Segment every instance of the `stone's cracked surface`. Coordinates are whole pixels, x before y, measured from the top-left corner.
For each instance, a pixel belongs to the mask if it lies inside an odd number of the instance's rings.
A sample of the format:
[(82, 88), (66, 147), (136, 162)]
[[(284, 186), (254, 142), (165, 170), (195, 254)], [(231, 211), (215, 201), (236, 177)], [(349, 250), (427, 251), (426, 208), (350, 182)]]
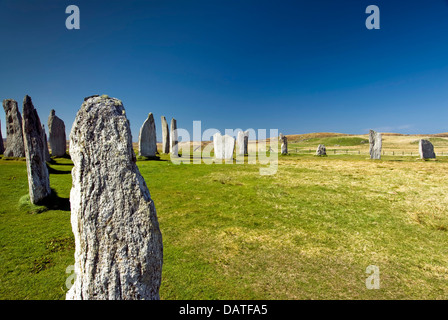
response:
[(147, 157), (155, 157), (157, 152), (157, 147), (156, 130), (154, 118), (153, 114), (149, 113), (148, 117), (143, 124), (140, 130), (139, 137), (139, 155)]
[(68, 299), (159, 299), (163, 256), (162, 237), (159, 226), (155, 207), (146, 184), (136, 164), (136, 158), (132, 145), (131, 129), (122, 104), (118, 99), (101, 96), (88, 98), (83, 104), (78, 112), (70, 134), (70, 154), (74, 164), (72, 172), (72, 188), (70, 194), (72, 230), (75, 236), (75, 268), (76, 278), (66, 297)]
[(66, 153), (66, 139), (65, 126), (64, 122), (60, 118), (55, 115), (55, 111), (53, 108), (48, 119), (49, 138), (49, 142), (52, 155), (58, 157), (63, 157)]
[(375, 132), (374, 130), (370, 130), (369, 133), (369, 148), (370, 158), (373, 159), (381, 159), (382, 143), (382, 137), (381, 133)]
[(4, 152), (4, 157), (25, 157), (25, 151), (23, 138), (22, 117), (19, 111), (17, 102), (12, 99), (4, 99), (3, 102), (3, 107), (5, 111), (6, 119), (6, 148)]
[(33, 105), (31, 98), (29, 96), (25, 96), (23, 103), (23, 131), (25, 152), (29, 189), (30, 199), (31, 203), (36, 204), (51, 194), (48, 169), (46, 165), (44, 149), (45, 151), (43, 136), (42, 125), (36, 110)]

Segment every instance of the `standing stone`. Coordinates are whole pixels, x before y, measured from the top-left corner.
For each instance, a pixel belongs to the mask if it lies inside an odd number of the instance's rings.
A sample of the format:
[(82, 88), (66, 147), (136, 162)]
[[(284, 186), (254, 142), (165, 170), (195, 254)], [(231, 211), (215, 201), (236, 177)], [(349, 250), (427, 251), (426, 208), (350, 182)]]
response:
[(281, 142), (281, 154), (284, 155), (288, 154), (288, 146), (287, 137), (280, 133), (279, 138), (279, 139)]
[(248, 147), (249, 131), (239, 131), (238, 133), (237, 140), (238, 150), (238, 155), (243, 155), (243, 156), (248, 154)]
[(325, 145), (321, 144), (320, 143), (316, 151), (316, 155), (319, 156), (325, 156), (326, 154), (326, 149)]
[(4, 152), (4, 148), (3, 139), (1, 131), (1, 120), (0, 122), (0, 154), (3, 154)]
[(44, 157), (46, 162), (52, 161), (51, 160), (51, 159), (48, 147), (47, 136), (46, 134), (44, 125), (42, 125), (43, 142), (44, 146)]
[(63, 157), (66, 153), (66, 141), (65, 124), (60, 118), (55, 115), (55, 111), (53, 108), (48, 119), (49, 137), (49, 141), (51, 150), (51, 154), (56, 157)]
[(147, 157), (155, 157), (157, 152), (157, 147), (156, 130), (154, 118), (152, 113), (149, 113), (148, 117), (143, 124), (140, 130), (139, 137), (139, 155)]
[(214, 154), (216, 159), (233, 159), (233, 155), (235, 146), (235, 140), (232, 136), (228, 135), (222, 135), (218, 132), (213, 135), (214, 150)]
[(434, 154), (434, 149), (433, 145), (429, 140), (421, 139), (419, 142), (419, 150), (420, 158), (423, 159), (435, 159), (436, 157), (435, 152)]
[(170, 153), (174, 156), (178, 156), (178, 142), (177, 125), (177, 121), (173, 118), (172, 117), (170, 128)]
[(4, 157), (25, 157), (25, 151), (24, 147), (22, 121), (22, 117), (19, 111), (17, 102), (12, 99), (4, 99), (3, 102), (3, 107), (5, 111), (6, 117), (6, 148), (4, 152)]
[(376, 132), (370, 129), (369, 134), (369, 140), (370, 148), (369, 146), (370, 159), (381, 159), (382, 143), (382, 137), (381, 133)]
[(23, 131), (25, 151), (30, 199), (31, 203), (35, 204), (47, 197), (51, 192), (49, 180), (49, 175), (45, 160), (42, 126), (39, 117), (30, 97), (26, 95), (23, 101)]
[(162, 240), (155, 207), (146, 184), (136, 164), (136, 157), (133, 149), (130, 125), (126, 117), (123, 105), (120, 100), (103, 95), (86, 99), (78, 112), (70, 134), (70, 154), (74, 164), (72, 175), (73, 182), (70, 196), (72, 229), (75, 237), (75, 268), (76, 278), (65, 299), (129, 300), (134, 299), (159, 299), (159, 290), (161, 279), (163, 253)]
[(170, 152), (170, 146), (169, 142), (170, 140), (169, 129), (168, 124), (165, 117), (163, 116), (161, 117), (162, 135), (162, 153), (167, 154)]

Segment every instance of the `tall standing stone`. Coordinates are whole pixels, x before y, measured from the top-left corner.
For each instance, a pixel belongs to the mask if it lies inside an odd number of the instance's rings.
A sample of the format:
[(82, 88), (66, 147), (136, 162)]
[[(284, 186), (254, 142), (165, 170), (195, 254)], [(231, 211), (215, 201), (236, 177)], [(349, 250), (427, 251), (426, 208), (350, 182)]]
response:
[(419, 144), (419, 150), (420, 158), (423, 159), (435, 159), (436, 157), (434, 150), (433, 144), (428, 140), (422, 139), (420, 139)]
[(177, 125), (177, 121), (173, 118), (172, 118), (170, 126), (170, 151), (171, 155), (176, 156), (178, 156), (178, 142)]
[(281, 142), (281, 154), (284, 155), (288, 154), (288, 146), (287, 137), (285, 135), (281, 134), (279, 135), (279, 139)]
[(51, 150), (51, 154), (56, 157), (63, 157), (66, 153), (66, 139), (65, 126), (64, 122), (60, 118), (55, 115), (55, 111), (56, 110), (52, 109), (49, 116), (48, 121), (49, 137), (49, 141)]
[(0, 154), (3, 154), (4, 152), (4, 147), (2, 134), (1, 129), (1, 120), (0, 122)]
[(370, 144), (369, 148), (370, 158), (373, 159), (381, 159), (382, 143), (382, 137), (381, 133), (370, 130), (369, 133), (369, 144)]
[(4, 152), (4, 157), (25, 157), (25, 153), (23, 135), (22, 121), (22, 117), (19, 111), (17, 102), (12, 99), (4, 99), (3, 102), (3, 107), (5, 111), (6, 117), (6, 148)]
[(249, 131), (238, 131), (237, 140), (238, 155), (243, 155), (243, 156), (248, 154), (248, 147)]
[(46, 162), (47, 162), (51, 161), (50, 153), (49, 153), (47, 137), (45, 130), (45, 126), (43, 124), (42, 127), (43, 140), (44, 146), (44, 157)]
[(147, 157), (155, 157), (157, 152), (157, 147), (156, 130), (154, 118), (152, 113), (149, 113), (148, 117), (143, 124), (140, 130), (139, 137), (139, 155)]
[(168, 124), (165, 117), (163, 116), (161, 117), (162, 137), (162, 153), (167, 154), (170, 152), (170, 145), (169, 141), (170, 141), (169, 129)]
[(232, 136), (228, 135), (222, 135), (218, 132), (213, 135), (214, 150), (214, 154), (216, 159), (233, 159), (233, 155), (235, 146), (235, 140)]
[(319, 144), (316, 151), (316, 155), (319, 156), (326, 156), (326, 149), (325, 145), (321, 144)]
[(155, 207), (146, 184), (136, 164), (136, 157), (133, 149), (130, 125), (126, 117), (123, 105), (120, 100), (103, 95), (86, 99), (78, 112), (70, 134), (70, 154), (74, 164), (72, 172), (72, 187), (70, 195), (72, 229), (75, 237), (75, 268), (76, 278), (73, 285), (67, 294), (66, 299), (130, 300), (135, 299), (159, 299), (159, 289), (161, 281), (163, 246)]
[(49, 180), (49, 175), (45, 160), (42, 126), (39, 117), (30, 97), (26, 95), (23, 101), (23, 131), (25, 151), (28, 178), (30, 201), (35, 204), (47, 197), (51, 192)]

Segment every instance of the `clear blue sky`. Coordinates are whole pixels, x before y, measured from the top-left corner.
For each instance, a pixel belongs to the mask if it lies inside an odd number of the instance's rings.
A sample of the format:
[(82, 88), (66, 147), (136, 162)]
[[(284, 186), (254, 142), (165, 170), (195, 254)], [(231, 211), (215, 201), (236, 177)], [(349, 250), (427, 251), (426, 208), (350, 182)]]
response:
[[(150, 111), (154, 113), (160, 141), (160, 115), (178, 119), (178, 126), (191, 131), (192, 120), (202, 120), (202, 129), (216, 128), (222, 131), (226, 128), (277, 128), (285, 134), (320, 132), (366, 133), (370, 127), (385, 132), (418, 133), (448, 132), (448, 0), (412, 1), (390, 0), (338, 0), (278, 1), (250, 0), (68, 1), (34, 1), (6, 0), (0, 2), (0, 85), (1, 99), (12, 98), (18, 100), (20, 107), (25, 93), (31, 96), (44, 124), (52, 108), (65, 121), (68, 133), (84, 97), (94, 94), (107, 94), (122, 100), (132, 127), (133, 140), (137, 141), (139, 128)], [(81, 30), (67, 30), (65, 8), (71, 4), (79, 5), (81, 15)], [(367, 30), (365, 8), (371, 4), (377, 5), (381, 11), (381, 30)], [(5, 137), (5, 114), (1, 112), (2, 132)]]

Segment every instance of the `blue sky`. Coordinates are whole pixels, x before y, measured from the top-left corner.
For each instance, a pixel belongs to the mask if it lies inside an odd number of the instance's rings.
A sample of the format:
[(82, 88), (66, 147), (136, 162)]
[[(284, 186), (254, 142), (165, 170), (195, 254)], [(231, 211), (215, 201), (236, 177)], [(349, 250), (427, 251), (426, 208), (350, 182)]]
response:
[[(1, 99), (12, 98), (18, 100), (20, 107), (25, 93), (31, 96), (44, 124), (52, 108), (65, 121), (68, 133), (84, 97), (94, 94), (105, 94), (122, 100), (131, 124), (133, 140), (137, 141), (139, 128), (150, 111), (154, 113), (160, 141), (160, 116), (177, 119), (178, 126), (191, 131), (193, 120), (202, 120), (202, 130), (209, 128), (277, 129), (285, 134), (320, 132), (366, 133), (371, 127), (380, 131), (416, 134), (448, 132), (448, 1), (349, 0), (269, 1), (260, 0), (104, 1), (33, 1), (8, 0), (0, 2), (0, 85)], [(373, 3), (381, 9), (380, 30), (369, 30), (365, 27), (366, 7)], [(80, 30), (67, 30), (65, 8), (71, 4), (78, 5), (81, 13)], [(5, 114), (1, 112), (2, 132), (5, 137)]]

